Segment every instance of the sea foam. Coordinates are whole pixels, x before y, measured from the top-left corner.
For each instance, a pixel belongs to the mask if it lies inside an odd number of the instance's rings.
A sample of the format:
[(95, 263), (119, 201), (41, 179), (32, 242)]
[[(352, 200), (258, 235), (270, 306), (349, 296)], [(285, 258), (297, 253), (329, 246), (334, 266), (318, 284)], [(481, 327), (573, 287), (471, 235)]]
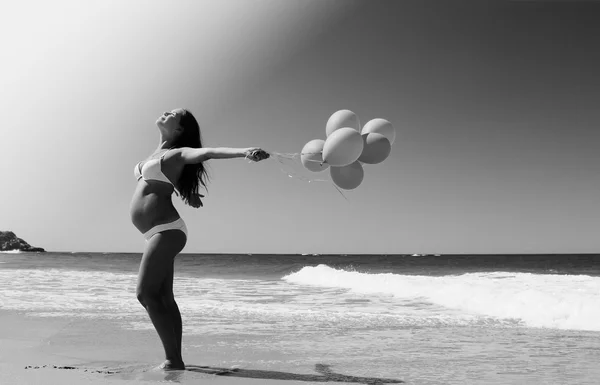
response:
[(470, 273), (453, 276), (428, 276), (402, 275), (389, 273), (373, 274), (335, 269), (325, 265), (304, 268), (282, 278), (290, 283), (328, 288), (342, 288), (354, 293), (372, 296), (391, 296), (400, 300), (422, 301), (441, 306), (450, 310), (459, 310), (468, 314), (507, 319), (519, 320), (527, 326), (561, 329), (600, 331), (600, 278), (581, 275), (544, 275), (524, 273)]
[[(506, 327), (523, 326), (600, 331), (597, 320), (600, 315), (600, 278), (586, 276), (540, 275), (517, 273), (478, 273), (439, 277), (390, 274), (372, 274), (334, 269), (325, 265), (306, 267), (279, 280), (257, 280), (219, 279), (176, 276), (174, 290), (189, 331), (194, 333), (219, 332), (250, 326), (255, 333), (271, 332), (275, 323), (281, 331), (294, 330), (299, 327), (327, 330), (362, 329), (377, 330), (419, 327), (474, 326)], [(151, 329), (151, 324), (135, 296), (136, 276), (135, 272), (82, 271), (59, 269), (0, 269), (0, 309), (21, 311), (42, 316), (93, 317), (117, 319), (136, 328)]]

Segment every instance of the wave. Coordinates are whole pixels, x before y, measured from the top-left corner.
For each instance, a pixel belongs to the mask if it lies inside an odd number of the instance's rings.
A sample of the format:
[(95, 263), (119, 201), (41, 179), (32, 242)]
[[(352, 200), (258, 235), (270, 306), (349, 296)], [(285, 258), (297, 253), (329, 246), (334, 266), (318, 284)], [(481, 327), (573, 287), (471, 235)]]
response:
[[(440, 277), (387, 274), (372, 274), (334, 269), (325, 265), (305, 267), (281, 280), (263, 279), (220, 279), (178, 276), (175, 281), (175, 293), (190, 328), (199, 334), (206, 332), (207, 321), (215, 334), (234, 328), (248, 333), (248, 326), (257, 333), (272, 331), (274, 325), (286, 332), (302, 327), (309, 329), (338, 330), (357, 329), (380, 330), (420, 327), (472, 326), (507, 327), (523, 326), (600, 331), (600, 326), (595, 322), (600, 313), (597, 305), (600, 301), (600, 278), (586, 276), (538, 275), (519, 273), (483, 273)], [(112, 272), (99, 270), (33, 269), (0, 269), (0, 309), (21, 311), (41, 316), (94, 317), (114, 319), (136, 328), (153, 328), (135, 297), (136, 272)]]
[(373, 274), (335, 269), (325, 265), (305, 267), (298, 271), (281, 278), (290, 283), (327, 288), (346, 289), (351, 292), (371, 296), (390, 296), (403, 301), (402, 306), (407, 306), (406, 300), (425, 302), (451, 310), (458, 310), (467, 314), (521, 321), (525, 326), (560, 329), (600, 331), (600, 325), (597, 321), (600, 317), (600, 278), (581, 275), (547, 275), (524, 273), (468, 273), (463, 275), (434, 277), (430, 276), (402, 275), (389, 273)]
[[(396, 330), (422, 326), (435, 327), (466, 325), (497, 326), (514, 326), (514, 322), (506, 322), (484, 317), (455, 314), (429, 312), (425, 309), (390, 309), (390, 301), (386, 298), (382, 300), (373, 299), (365, 300), (353, 294), (345, 295), (340, 289), (308, 288), (282, 281), (258, 280), (219, 279), (178, 276), (173, 284), (181, 312), (186, 320), (186, 331), (196, 334), (217, 333), (234, 330), (245, 333), (264, 334), (272, 333), (275, 324), (280, 332), (294, 333), (298, 330), (377, 330), (392, 329)], [(101, 318), (115, 320), (127, 328), (142, 329), (152, 329), (152, 325), (135, 296), (136, 274), (131, 272), (125, 273), (55, 269), (0, 269), (0, 309), (15, 310), (36, 316), (53, 317)]]

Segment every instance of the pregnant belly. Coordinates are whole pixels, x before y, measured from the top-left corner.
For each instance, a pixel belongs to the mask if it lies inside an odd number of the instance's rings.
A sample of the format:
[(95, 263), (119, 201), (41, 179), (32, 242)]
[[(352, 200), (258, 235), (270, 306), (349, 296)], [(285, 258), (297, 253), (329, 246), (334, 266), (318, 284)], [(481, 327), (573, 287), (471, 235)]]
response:
[(141, 194), (135, 193), (131, 203), (130, 213), (132, 222), (137, 229), (143, 233), (147, 231), (156, 225), (171, 222), (179, 218), (178, 214), (172, 203), (170, 195), (168, 196), (151, 193), (149, 194)]

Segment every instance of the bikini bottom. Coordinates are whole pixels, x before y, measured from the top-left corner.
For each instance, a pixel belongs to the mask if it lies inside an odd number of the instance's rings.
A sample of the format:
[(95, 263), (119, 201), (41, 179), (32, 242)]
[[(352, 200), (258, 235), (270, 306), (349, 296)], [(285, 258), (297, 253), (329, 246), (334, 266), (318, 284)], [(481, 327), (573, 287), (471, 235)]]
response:
[(183, 218), (179, 218), (172, 222), (157, 225), (153, 227), (149, 230), (143, 234), (143, 235), (147, 242), (154, 235), (160, 232), (171, 230), (178, 230), (183, 231), (187, 238), (187, 228), (185, 222), (181, 219)]

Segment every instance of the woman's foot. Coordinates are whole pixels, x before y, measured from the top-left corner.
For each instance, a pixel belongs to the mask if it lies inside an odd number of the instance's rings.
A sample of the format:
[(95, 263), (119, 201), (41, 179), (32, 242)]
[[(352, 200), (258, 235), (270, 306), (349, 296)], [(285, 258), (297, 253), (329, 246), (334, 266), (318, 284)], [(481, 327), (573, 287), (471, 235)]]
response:
[(165, 360), (162, 364), (157, 367), (157, 369), (166, 370), (164, 371), (175, 370), (185, 370), (185, 365), (183, 361), (179, 361)]

